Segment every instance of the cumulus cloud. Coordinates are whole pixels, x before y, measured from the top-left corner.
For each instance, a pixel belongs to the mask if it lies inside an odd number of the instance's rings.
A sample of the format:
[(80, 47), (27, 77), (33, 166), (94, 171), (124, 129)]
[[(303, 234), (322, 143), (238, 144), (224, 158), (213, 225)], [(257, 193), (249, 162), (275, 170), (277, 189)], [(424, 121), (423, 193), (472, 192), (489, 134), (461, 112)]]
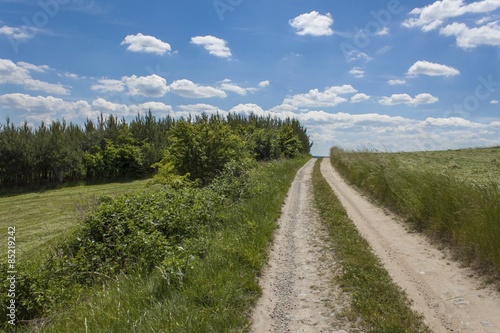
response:
[(128, 45), (127, 50), (134, 52), (147, 53), (151, 53), (159, 55), (163, 55), (167, 52), (171, 52), (171, 47), (169, 43), (164, 42), (157, 38), (152, 36), (144, 35), (141, 33), (134, 35), (127, 35), (120, 45)]
[(365, 73), (363, 69), (359, 67), (355, 67), (349, 71), (349, 75), (350, 74), (356, 78), (363, 78), (365, 75)]
[(439, 100), (438, 98), (432, 95), (427, 93), (423, 93), (415, 96), (414, 98), (407, 94), (394, 94), (389, 97), (384, 97), (378, 101), (380, 104), (389, 106), (401, 104), (413, 105), (428, 104), (432, 104), (438, 102)]
[(403, 26), (410, 28), (418, 27), (425, 31), (429, 31), (434, 30), (441, 26), (447, 19), (459, 17), (466, 14), (479, 13), (488, 13), (500, 8), (500, 1), (496, 0), (483, 0), (474, 2), (467, 4), (462, 0), (441, 0), (433, 3), (422, 8), (415, 8), (408, 14), (414, 17), (411, 17), (403, 22)]
[(336, 105), (349, 101), (345, 98), (338, 95), (355, 93), (358, 91), (350, 85), (344, 85), (342, 86), (333, 86), (326, 89), (322, 92), (317, 89), (311, 89), (308, 93), (304, 94), (299, 94), (289, 97), (284, 100), (283, 104), (290, 106), (295, 109), (304, 108), (329, 107), (338, 106)]
[(247, 92), (253, 90), (252, 88), (248, 89), (249, 88), (243, 88), (231, 82), (233, 81), (229, 80), (225, 80), (221, 83), (220, 88), (222, 90), (232, 92), (242, 96), (247, 95)]
[(108, 79), (100, 79), (97, 84), (92, 85), (90, 89), (104, 93), (118, 93), (123, 92), (126, 90), (129, 95), (136, 96), (143, 96), (155, 98), (162, 97), (170, 90), (165, 79), (155, 74), (152, 75), (139, 77), (134, 75), (129, 77), (125, 76), (120, 80)]
[(434, 76), (446, 76), (446, 77), (458, 75), (461, 73), (458, 70), (452, 67), (440, 64), (430, 62), (426, 61), (418, 61), (410, 67), (406, 75), (413, 76), (423, 75)]
[(441, 29), (440, 34), (447, 36), (455, 36), (457, 45), (462, 48), (469, 49), (483, 45), (500, 46), (500, 26), (497, 21), (495, 22), (491, 22), (484, 26), (473, 28), (469, 28), (465, 23), (453, 23)]
[(172, 113), (173, 111), (172, 107), (163, 103), (159, 102), (147, 102), (139, 104), (134, 104), (130, 105), (111, 102), (106, 100), (102, 98), (98, 98), (92, 102), (92, 108), (96, 111), (102, 112), (106, 114), (112, 114), (118, 116), (131, 116), (146, 112), (150, 110), (156, 114), (164, 115), (165, 116)]
[(496, 100), (491, 100), (490, 103), (491, 104), (495, 105), (500, 103), (500, 101)]
[(143, 77), (138, 77), (134, 75), (130, 77), (124, 77), (122, 80), (127, 87), (129, 95), (135, 96), (162, 97), (170, 90), (165, 79), (155, 74), (149, 76)]
[(206, 36), (197, 36), (191, 38), (191, 44), (198, 45), (202, 46), (212, 55), (223, 58), (230, 58), (232, 54), (230, 49), (227, 45), (227, 43), (225, 40), (210, 35)]
[(24, 89), (32, 91), (42, 91), (50, 94), (67, 95), (71, 92), (65, 87), (60, 84), (55, 84), (38, 80), (32, 78), (30, 71), (43, 72), (51, 68), (45, 65), (41, 66), (30, 64), (25, 62), (15, 63), (9, 59), (0, 59), (0, 84), (6, 84), (21, 85)]
[(175, 81), (170, 85), (170, 89), (176, 94), (183, 97), (190, 98), (215, 98), (213, 97), (222, 98), (227, 98), (227, 93), (220, 89), (208, 86), (204, 86), (196, 84), (191, 81), (186, 79), (185, 79)]
[(296, 29), (296, 33), (299, 35), (324, 36), (328, 36), (333, 34), (331, 27), (334, 21), (330, 13), (323, 15), (315, 11), (308, 13), (302, 14), (289, 21), (290, 26)]
[(68, 102), (62, 99), (51, 96), (33, 96), (26, 94), (16, 93), (1, 95), (0, 98), (0, 103), (6, 110), (10, 110), (31, 113), (47, 113), (52, 114), (59, 113), (57, 114), (67, 115), (89, 111), (91, 107), (89, 103), (85, 101)]
[(367, 95), (363, 93), (359, 93), (351, 97), (351, 102), (353, 103), (357, 103), (370, 99), (370, 96)]

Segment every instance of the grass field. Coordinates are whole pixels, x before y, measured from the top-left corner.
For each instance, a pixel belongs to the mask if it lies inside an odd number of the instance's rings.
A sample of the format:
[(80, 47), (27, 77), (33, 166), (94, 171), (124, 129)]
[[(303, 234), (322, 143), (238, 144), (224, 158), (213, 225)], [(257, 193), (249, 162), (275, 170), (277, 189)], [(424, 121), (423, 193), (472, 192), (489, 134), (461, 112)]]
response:
[(404, 166), (421, 169), (425, 169), (448, 174), (462, 180), (470, 181), (476, 183), (485, 183), (494, 182), (500, 185), (500, 147), (494, 147), (490, 148), (466, 149), (455, 150), (418, 152), (385, 154), (386, 156), (395, 158)]
[(16, 248), (18, 258), (42, 250), (41, 245), (46, 244), (68, 232), (77, 224), (85, 210), (92, 206), (98, 197), (106, 195), (114, 196), (128, 192), (139, 191), (145, 188), (148, 180), (137, 180), (135, 181), (71, 187), (0, 197), (0, 239), (6, 240), (8, 227), (16, 226)]
[(371, 196), (375, 201), (406, 218), (416, 230), (424, 232), (454, 250), (456, 257), (494, 277), (500, 278), (500, 147), (495, 148), (469, 149), (462, 150), (410, 153), (387, 153), (355, 151), (346, 151), (336, 148), (331, 149), (330, 161), (344, 177)]

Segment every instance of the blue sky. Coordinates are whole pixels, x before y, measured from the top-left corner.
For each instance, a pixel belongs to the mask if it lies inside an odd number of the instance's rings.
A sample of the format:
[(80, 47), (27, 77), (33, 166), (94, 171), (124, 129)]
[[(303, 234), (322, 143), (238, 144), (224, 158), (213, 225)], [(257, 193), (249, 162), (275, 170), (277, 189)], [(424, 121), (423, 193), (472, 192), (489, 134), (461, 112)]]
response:
[(88, 118), (95, 119), (101, 112), (131, 119), (149, 109), (159, 117), (169, 114), (177, 117), (204, 112), (225, 114), (229, 112), (267, 114), (283, 117), (296, 117), (306, 126), (314, 143), (313, 154), (327, 156), (329, 147), (334, 145), (350, 148), (369, 147), (392, 150), (429, 150), (500, 144), (500, 0), (449, 0), (431, 1), (369, 0), (190, 0), (182, 1), (40, 0), (0, 0), (0, 117), (2, 124), (8, 116), (16, 125), (26, 121), (34, 126), (57, 119), (81, 123)]

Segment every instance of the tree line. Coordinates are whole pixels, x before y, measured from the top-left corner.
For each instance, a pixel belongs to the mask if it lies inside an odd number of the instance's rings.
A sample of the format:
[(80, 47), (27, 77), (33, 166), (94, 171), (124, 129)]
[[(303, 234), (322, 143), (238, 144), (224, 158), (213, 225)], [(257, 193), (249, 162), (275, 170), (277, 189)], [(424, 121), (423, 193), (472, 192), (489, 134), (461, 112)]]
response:
[[(0, 124), (0, 188), (14, 188), (83, 180), (110, 180), (124, 178), (139, 178), (153, 173), (158, 165), (162, 166), (169, 157), (179, 151), (181, 146), (187, 164), (192, 178), (204, 180), (209, 179), (219, 172), (220, 164), (230, 159), (230, 155), (244, 151), (257, 160), (270, 160), (283, 157), (291, 158), (299, 154), (309, 154), (312, 144), (305, 128), (295, 119), (283, 119), (267, 116), (229, 114), (225, 116), (204, 114), (177, 119), (170, 116), (157, 118), (150, 111), (143, 115), (138, 115), (130, 122), (112, 115), (107, 117), (101, 114), (95, 121), (88, 119), (82, 126), (57, 120), (47, 125), (43, 121), (39, 127), (33, 128), (26, 123), (16, 127), (8, 118), (5, 124)], [(178, 165), (174, 166), (179, 173), (183, 174), (182, 156), (175, 156)]]

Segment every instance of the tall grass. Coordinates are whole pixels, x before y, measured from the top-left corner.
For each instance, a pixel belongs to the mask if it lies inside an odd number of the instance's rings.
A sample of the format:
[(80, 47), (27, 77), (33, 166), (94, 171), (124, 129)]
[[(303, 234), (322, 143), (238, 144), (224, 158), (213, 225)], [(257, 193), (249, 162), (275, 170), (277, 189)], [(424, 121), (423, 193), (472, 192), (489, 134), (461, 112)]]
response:
[(210, 229), (203, 237), (194, 239), (196, 247), (204, 249), (202, 257), (185, 258), (186, 271), (175, 285), (165, 278), (165, 272), (158, 269), (147, 275), (137, 273), (125, 274), (85, 293), (78, 300), (48, 317), (49, 324), (44, 327), (33, 326), (26, 331), (57, 332), (230, 332), (243, 332), (249, 327), (249, 311), (261, 292), (256, 279), (266, 261), (267, 249), (281, 211), (281, 207), (289, 187), (299, 167), (306, 163), (306, 158), (261, 164), (251, 177), (255, 179), (257, 195), (227, 208), (222, 217), (221, 228)]
[(412, 167), (399, 161), (397, 155), (365, 151), (345, 151), (338, 148), (331, 148), (330, 161), (344, 177), (368, 193), (378, 202), (406, 218), (418, 231), (422, 231), (450, 246), (460, 259), (500, 278), (500, 186), (493, 182), (475, 183), (462, 180), (439, 171), (433, 171), (428, 168), (421, 168), (417, 165)]

